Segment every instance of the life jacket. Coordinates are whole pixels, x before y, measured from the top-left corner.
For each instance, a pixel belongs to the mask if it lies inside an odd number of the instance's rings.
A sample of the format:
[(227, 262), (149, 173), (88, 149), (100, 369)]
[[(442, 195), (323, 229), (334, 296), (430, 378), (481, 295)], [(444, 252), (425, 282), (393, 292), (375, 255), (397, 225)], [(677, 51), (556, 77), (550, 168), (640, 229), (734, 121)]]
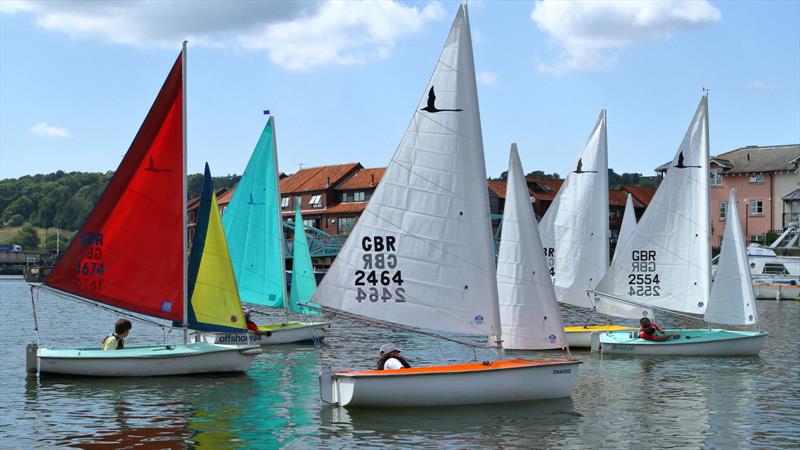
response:
[(390, 359), (394, 358), (401, 362), (404, 368), (411, 368), (410, 363), (403, 357), (399, 355), (394, 356), (387, 354), (379, 359), (377, 367), (378, 370), (384, 370), (385, 363)]
[(101, 343), (101, 348), (103, 348), (106, 342), (109, 338), (113, 337), (117, 340), (117, 345), (116, 349), (123, 349), (124, 347), (124, 338), (115, 335), (115, 333), (112, 333), (104, 339)]

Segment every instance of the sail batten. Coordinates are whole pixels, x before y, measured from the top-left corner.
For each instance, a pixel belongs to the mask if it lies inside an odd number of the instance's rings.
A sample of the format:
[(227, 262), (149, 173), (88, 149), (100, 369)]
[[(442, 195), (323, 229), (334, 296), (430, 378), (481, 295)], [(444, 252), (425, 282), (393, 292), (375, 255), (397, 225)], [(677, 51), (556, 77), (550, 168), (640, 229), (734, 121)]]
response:
[[(101, 197), (45, 283), (49, 287), (74, 295), (146, 315), (180, 322), (184, 321), (185, 278), (184, 274), (185, 242), (183, 186), (184, 172), (183, 157), (184, 147), (183, 51), (175, 62), (131, 145)], [(141, 230), (156, 230), (149, 234)]]
[(242, 301), (274, 308), (285, 308), (287, 304), (283, 249), (284, 241), (280, 208), (280, 194), (278, 185), (277, 162), (275, 139), (274, 118), (270, 117), (262, 132), (235, 192), (222, 218)]
[(313, 297), (320, 305), (381, 321), (396, 323), (416, 328), (468, 334), (499, 337), (500, 331), (495, 268), (477, 91), (468, 18), (464, 6), (460, 6), (443, 50), (421, 100), (399, 145), (369, 203)]
[(512, 144), (507, 175), (506, 200), (502, 224), (502, 232), (497, 265), (497, 276), (501, 322), (505, 349), (542, 349), (567, 347), (566, 341), (557, 300), (544, 255), (540, 250), (542, 246), (516, 144)]
[(594, 306), (585, 291), (595, 288), (607, 270), (609, 256), (608, 241), (608, 178), (606, 112), (602, 110), (573, 169), (565, 179), (555, 198), (545, 214), (539, 226), (543, 246), (554, 281), (555, 291), (559, 302), (588, 308)]
[[(703, 96), (682, 142), (664, 178), (629, 240), (617, 249), (617, 255), (596, 290), (610, 295), (629, 299), (637, 303), (684, 313), (703, 314), (707, 307), (710, 290), (710, 223), (708, 207), (708, 163), (709, 153), (707, 97)], [(598, 310), (604, 311), (604, 306), (598, 303)]]

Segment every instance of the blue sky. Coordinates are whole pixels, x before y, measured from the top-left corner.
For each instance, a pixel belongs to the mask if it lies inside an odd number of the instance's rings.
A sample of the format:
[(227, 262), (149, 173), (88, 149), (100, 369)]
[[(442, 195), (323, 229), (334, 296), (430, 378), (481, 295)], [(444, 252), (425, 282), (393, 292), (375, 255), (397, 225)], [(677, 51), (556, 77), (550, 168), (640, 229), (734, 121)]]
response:
[[(359, 161), (366, 167), (387, 165), (426, 86), (459, 3), (453, 2), (139, 2), (88, 3), (80, 0), (52, 2), (0, 1), (0, 179), (61, 170), (102, 171), (115, 169), (134, 136), (186, 37), (190, 40), (188, 70), (189, 171), (196, 174), (207, 160), (214, 174), (241, 173), (266, 120), (261, 111), (268, 108), (275, 114), (281, 170), (290, 174), (299, 167)], [(712, 154), (745, 146), (800, 143), (800, 1), (674, 2), (469, 2), (488, 174), (494, 177), (506, 168), (510, 142), (517, 142), (525, 170), (568, 173), (602, 107), (608, 110), (609, 165), (617, 171), (652, 174), (655, 166), (673, 157), (705, 87), (709, 87)]]

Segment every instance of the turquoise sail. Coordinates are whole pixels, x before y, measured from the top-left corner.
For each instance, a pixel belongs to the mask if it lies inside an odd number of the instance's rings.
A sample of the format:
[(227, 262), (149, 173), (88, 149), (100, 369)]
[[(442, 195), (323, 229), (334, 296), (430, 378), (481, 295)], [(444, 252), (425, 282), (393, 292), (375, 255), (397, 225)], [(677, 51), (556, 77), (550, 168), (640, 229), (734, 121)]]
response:
[(274, 123), (274, 119), (270, 117), (261, 135), (235, 192), (223, 216), (223, 224), (242, 302), (276, 308), (285, 308), (286, 302), (285, 270), (283, 252), (284, 240), (280, 215), (279, 193)]
[(296, 208), (295, 219), (294, 223), (295, 227), (293, 245), (293, 255), (292, 278), (290, 298), (290, 308), (292, 312), (307, 314), (317, 314), (318, 310), (299, 305), (308, 302), (316, 291), (317, 287), (305, 232), (299, 203)]

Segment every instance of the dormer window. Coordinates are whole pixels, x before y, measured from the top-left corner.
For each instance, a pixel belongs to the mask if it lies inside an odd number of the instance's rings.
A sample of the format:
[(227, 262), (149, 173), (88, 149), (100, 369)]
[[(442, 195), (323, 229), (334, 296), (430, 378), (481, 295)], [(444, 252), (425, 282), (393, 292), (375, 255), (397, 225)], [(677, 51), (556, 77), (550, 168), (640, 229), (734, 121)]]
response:
[(358, 191), (353, 193), (355, 203), (356, 202), (361, 202), (365, 201), (366, 196), (364, 191)]
[(321, 195), (317, 194), (312, 196), (309, 203), (312, 208), (321, 208), (322, 206), (322, 202)]
[(288, 197), (282, 197), (281, 200), (281, 207), (282, 209), (286, 209), (289, 208), (289, 204), (290, 198)]

